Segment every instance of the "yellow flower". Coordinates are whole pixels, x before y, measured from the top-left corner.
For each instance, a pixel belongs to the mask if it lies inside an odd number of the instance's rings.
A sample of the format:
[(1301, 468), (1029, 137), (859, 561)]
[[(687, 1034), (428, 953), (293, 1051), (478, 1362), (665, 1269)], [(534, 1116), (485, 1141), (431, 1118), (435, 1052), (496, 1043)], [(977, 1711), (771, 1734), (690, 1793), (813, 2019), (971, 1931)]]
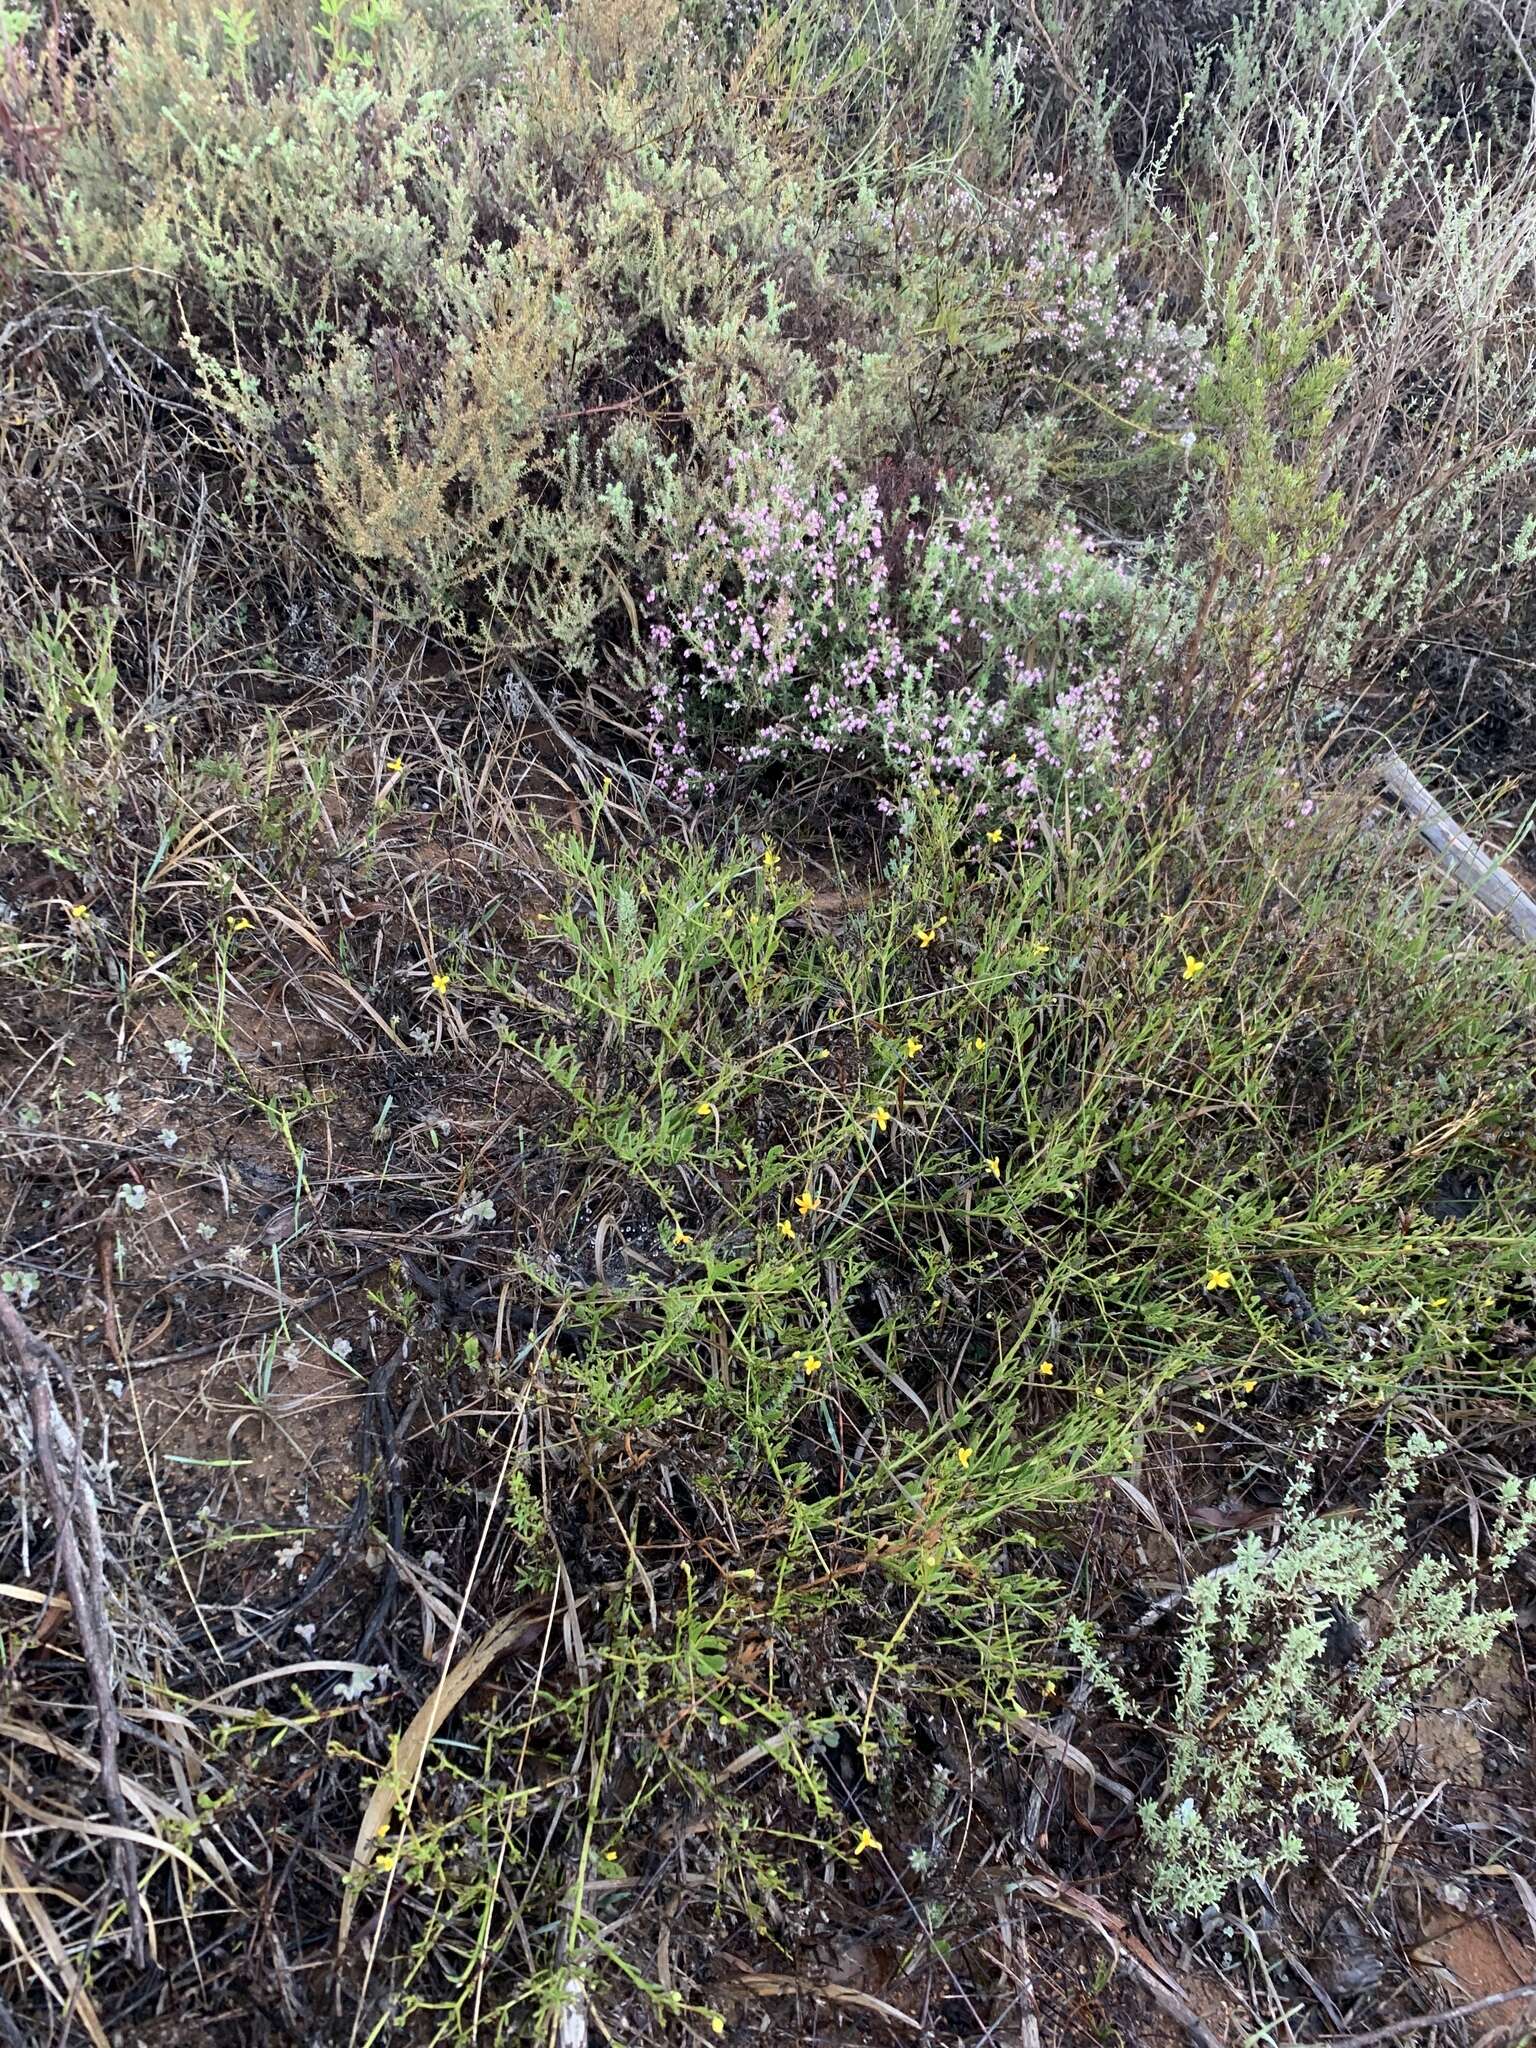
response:
[(450, 986), (450, 979), (445, 973), (435, 972), (431, 979), (431, 987), (434, 993), (440, 997), (446, 996)]
[(921, 948), (925, 949), (930, 946), (938, 934), (938, 928), (926, 928), (916, 925), (913, 930), (913, 935)]
[(905, 1043), (905, 1053), (908, 1058), (916, 1058), (922, 1050), (922, 1042), (914, 1036), (909, 1036)]
[(873, 1120), (878, 1130), (883, 1133), (889, 1125), (891, 1118), (889, 1110), (882, 1105), (876, 1107), (873, 1113)]
[(230, 913), (227, 917), (227, 927), (233, 933), (254, 928), (252, 921), (248, 918)]
[(1029, 944), (1028, 950), (1031, 958), (1038, 960), (1044, 958), (1051, 950), (1049, 943), (1038, 939), (1032, 939)]
[(1055, 1367), (1053, 1361), (1045, 1360), (1038, 1365), (1038, 1372), (1041, 1377), (1048, 1378), (1054, 1375)]
[(1001, 828), (994, 828), (986, 833), (987, 843), (994, 845), (1001, 842), (1003, 835)]
[(702, 1118), (709, 1117), (715, 1114), (716, 1106), (709, 1099), (702, 1099), (695, 1105), (695, 1115)]
[(969, 1466), (973, 1455), (973, 1448), (969, 1446), (959, 1446), (956, 1451), (957, 1461), (963, 1469)]
[(1430, 1300), (1429, 1304), (1430, 1308), (1435, 1310), (1442, 1309), (1449, 1305), (1450, 1297), (1438, 1297)]
[(973, 1049), (978, 1052), (985, 1051), (988, 1042), (985, 1036), (978, 1035), (973, 1038)]
[(819, 1356), (813, 1353), (804, 1353), (802, 1357), (803, 1370), (807, 1378), (811, 1377), (821, 1370), (823, 1362)]
[(1199, 1434), (1205, 1433), (1206, 1429), (1206, 1424), (1202, 1421), (1196, 1421), (1192, 1426), (1194, 1433)]
[(1192, 954), (1185, 952), (1182, 979), (1186, 982), (1190, 982), (1198, 978), (1205, 970), (1206, 963)]
[(610, 1863), (615, 1863), (618, 1859), (618, 1851), (614, 1849), (610, 1848), (603, 1851), (603, 1861)]
[(1102, 1382), (1095, 1385), (1094, 1392), (1096, 1397), (1103, 1398), (1107, 1396), (1107, 1388)]
[(780, 856), (771, 843), (765, 843), (762, 859), (762, 866), (770, 875), (780, 863)]
[(675, 1231), (674, 1242), (675, 1246), (682, 1248), (692, 1247), (694, 1242), (693, 1238), (678, 1227)]
[(779, 1224), (779, 1233), (783, 1238), (793, 1239), (796, 1234), (793, 1224), (787, 1219), (782, 1219)]
[(983, 1164), (986, 1170), (995, 1178), (1001, 1178), (1001, 1164), (1000, 1157), (993, 1155), (984, 1159)]
[(807, 1216), (820, 1206), (818, 1201), (808, 1187), (794, 1198), (794, 1206), (802, 1216)]
[(882, 1845), (866, 1826), (861, 1828), (859, 1835), (854, 1845), (853, 1854), (859, 1856), (870, 1850), (879, 1851)]
[(69, 915), (71, 919), (82, 922), (88, 919), (90, 914), (88, 906), (84, 903), (77, 903), (69, 906)]
[(1256, 1388), (1256, 1380), (1252, 1378), (1246, 1378), (1240, 1382), (1242, 1392), (1246, 1394), (1251, 1394)]
[(1234, 1285), (1233, 1274), (1227, 1269), (1213, 1267), (1208, 1270), (1205, 1282), (1205, 1291), (1218, 1291), (1231, 1290)]
[(403, 758), (397, 756), (389, 759), (386, 763), (386, 768), (389, 773), (398, 774), (405, 772), (406, 764)]
[(723, 2035), (725, 2031), (725, 2020), (721, 2014), (713, 2014), (710, 2021), (711, 2031), (717, 2035)]

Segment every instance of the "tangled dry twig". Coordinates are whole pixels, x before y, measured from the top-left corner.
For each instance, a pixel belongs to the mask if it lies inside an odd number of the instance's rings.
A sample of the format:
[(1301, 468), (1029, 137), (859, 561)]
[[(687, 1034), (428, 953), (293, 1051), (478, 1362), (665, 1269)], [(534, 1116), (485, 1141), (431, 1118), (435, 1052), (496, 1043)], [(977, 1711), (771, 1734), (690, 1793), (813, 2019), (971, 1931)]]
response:
[(69, 1599), (97, 1713), (99, 1761), (103, 1796), (112, 1821), (121, 1832), (114, 1846), (114, 1867), (124, 1901), (132, 1960), (142, 1967), (147, 1953), (134, 1847), (128, 1835), (131, 1824), (120, 1775), (118, 1749), (121, 1726), (113, 1674), (113, 1639), (105, 1592), (105, 1553), (93, 1480), (78, 1436), (59, 1407), (56, 1387), (70, 1387), (69, 1368), (53, 1347), (31, 1330), (10, 1298), (0, 1291), (0, 1329), (13, 1356), (20, 1383), (24, 1418), (55, 1530), (57, 1567)]
[(1362, 2033), (1322, 2037), (1313, 2048), (1377, 2048), (1377, 2044), (1404, 2039), (1416, 2033), (1433, 2030), (1518, 2001), (1536, 1997), (1536, 1985), (1524, 1984), (1489, 1994), (1467, 2003), (1437, 2012), (1416, 2016)]

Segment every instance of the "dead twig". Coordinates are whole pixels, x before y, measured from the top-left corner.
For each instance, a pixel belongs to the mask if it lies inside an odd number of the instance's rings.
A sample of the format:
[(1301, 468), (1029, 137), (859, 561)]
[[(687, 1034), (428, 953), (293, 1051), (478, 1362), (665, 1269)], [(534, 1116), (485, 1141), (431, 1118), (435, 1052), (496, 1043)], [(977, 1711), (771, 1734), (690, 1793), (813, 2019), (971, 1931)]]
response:
[(1334, 2034), (1319, 2037), (1312, 2042), (1299, 2044), (1299, 2048), (1374, 2048), (1376, 2044), (1402, 2039), (1416, 2032), (1438, 2028), (1521, 1999), (1536, 2000), (1536, 1984), (1526, 1984), (1487, 1995), (1465, 2004), (1436, 2013), (1418, 2016), (1362, 2033), (1348, 2035)]
[(627, 764), (596, 752), (568, 729), (540, 696), (527, 675), (512, 662), (508, 672), (514, 693), (532, 710), (575, 764), (578, 773), (586, 780), (588, 770), (596, 774), (598, 788), (620, 783), (627, 787), (635, 804), (643, 810), (648, 802), (676, 816), (679, 808), (657, 790), (649, 791)]
[(999, 1933), (1005, 1956), (1014, 1969), (1013, 1984), (1016, 1992), (1019, 2016), (1017, 2048), (1042, 2048), (1033, 1968), (1023, 1917), (1001, 1913), (999, 1920)]
[(1023, 1716), (1009, 1723), (1013, 1733), (1034, 1748), (1058, 1760), (1065, 1769), (1087, 1779), (1099, 1789), (1128, 1806), (1135, 1806), (1137, 1796), (1127, 1786), (1103, 1772), (1056, 1727), (1044, 1727)]
[(838, 1983), (818, 1982), (793, 1975), (743, 1970), (737, 1981), (740, 1989), (760, 1997), (795, 1996), (824, 2000), (832, 2004), (877, 2015), (891, 2024), (919, 2032), (923, 2030), (921, 2021), (873, 1994), (856, 1987)]
[(131, 1824), (119, 1768), (118, 1747), (121, 1728), (112, 1669), (112, 1630), (106, 1607), (104, 1551), (96, 1500), (79, 1440), (59, 1409), (54, 1383), (69, 1386), (69, 1370), (55, 1349), (31, 1330), (10, 1298), (0, 1291), (0, 1330), (13, 1354), (21, 1384), (33, 1448), (55, 1530), (57, 1563), (69, 1598), (97, 1712), (101, 1785), (110, 1818), (123, 1833), (114, 1841), (113, 1863), (126, 1911), (130, 1954), (137, 1967), (145, 1965), (147, 1950), (134, 1847), (126, 1836)]

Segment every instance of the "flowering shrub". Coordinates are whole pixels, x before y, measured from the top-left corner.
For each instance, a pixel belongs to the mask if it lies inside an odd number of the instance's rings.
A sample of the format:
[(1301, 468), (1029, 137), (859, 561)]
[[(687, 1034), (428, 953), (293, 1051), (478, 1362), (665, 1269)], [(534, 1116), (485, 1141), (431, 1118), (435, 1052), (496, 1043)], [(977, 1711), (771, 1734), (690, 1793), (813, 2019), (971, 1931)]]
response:
[(651, 743), (661, 786), (677, 802), (713, 788), (695, 757), (694, 736), (704, 725), (743, 767), (821, 757), (843, 772), (879, 782), (881, 811), (903, 814), (918, 793), (942, 789), (969, 794), (973, 818), (1004, 814), (1028, 831), (1048, 781), (1085, 779), (1095, 808), (1150, 762), (1151, 716), (1128, 719), (1114, 649), (1123, 643), (1134, 583), (1071, 525), (1052, 526), (1027, 551), (1004, 533), (1012, 503), (972, 480), (940, 485), (930, 517), (914, 502), (893, 522), (874, 487), (805, 489), (788, 459), (767, 466), (737, 465), (742, 491), (724, 520), (706, 520), (672, 559), (681, 599), (669, 608), (653, 589)]

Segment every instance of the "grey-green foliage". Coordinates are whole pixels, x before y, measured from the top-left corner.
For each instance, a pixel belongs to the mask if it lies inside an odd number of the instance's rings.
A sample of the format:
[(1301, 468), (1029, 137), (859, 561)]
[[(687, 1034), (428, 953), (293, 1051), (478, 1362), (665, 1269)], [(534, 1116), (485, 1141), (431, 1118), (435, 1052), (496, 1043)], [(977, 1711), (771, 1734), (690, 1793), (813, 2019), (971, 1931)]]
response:
[[(1186, 110), (1185, 133), (1198, 170), (1194, 228), (1204, 239), (1208, 326), (1225, 341), (1228, 370), (1261, 337), (1249, 365), (1289, 398), (1270, 414), (1276, 441), (1244, 428), (1227, 439), (1240, 525), (1253, 522), (1276, 485), (1270, 532), (1235, 549), (1233, 615), (1272, 610), (1277, 579), (1291, 614), (1264, 623), (1292, 629), (1296, 660), (1316, 685), (1334, 689), (1435, 622), (1502, 610), (1528, 592), (1536, 475), (1527, 428), (1536, 387), (1536, 344), (1527, 289), (1536, 252), (1536, 156), (1528, 146), (1501, 152), (1449, 114), (1447, 88), (1465, 77), (1477, 11), (1461, 3), (1380, 8), (1370, 0), (1260, 0), (1234, 28), (1225, 58)], [(1319, 351), (1305, 372), (1272, 344), (1312, 333)], [(1327, 404), (1294, 408), (1303, 380), (1326, 373)], [(1301, 521), (1292, 488), (1309, 476), (1321, 518)]]
[[(40, 274), (91, 278), (95, 302), (202, 393), (258, 506), (323, 534), (361, 589), (386, 612), (580, 663), (608, 623), (621, 632), (669, 545), (715, 503), (731, 447), (765, 421), (812, 465), (841, 461), (859, 475), (922, 444), (924, 461), (1015, 467), (1021, 442), (1065, 475), (1173, 463), (1196, 346), (1117, 273), (1118, 250), (1012, 175), (1010, 96), (994, 101), (995, 45), (969, 50), (945, 7), (908, 36), (810, 5), (761, 35), (742, 65), (676, 22), (672, 0), (580, 0), (555, 14), (436, 0), (405, 8), (371, 0), (268, 1), (230, 12), (148, 0), (103, 0), (92, 16), (105, 55), (60, 81), (69, 109), (53, 171), (3, 187), (39, 253)], [(891, 117), (871, 131), (838, 96), (866, 99), (881, 80)]]
[[(1304, 1827), (1321, 1822), (1353, 1837), (1363, 1825), (1354, 1767), (1362, 1749), (1392, 1739), (1417, 1704), (1456, 1666), (1488, 1652), (1504, 1616), (1478, 1607), (1476, 1583), (1459, 1563), (1428, 1553), (1408, 1565), (1405, 1504), (1435, 1447), (1417, 1432), (1393, 1459), (1380, 1491), (1361, 1513), (1306, 1511), (1312, 1468), (1304, 1465), (1289, 1496), (1281, 1539), (1268, 1550), (1254, 1533), (1242, 1538), (1232, 1559), (1190, 1587), (1179, 1644), (1166, 1784), (1141, 1814), (1151, 1858), (1149, 1901), (1156, 1909), (1196, 1913), (1220, 1903), (1237, 1883), (1300, 1863)], [(1504, 1569), (1536, 1525), (1536, 1482), (1508, 1483), (1497, 1501), (1491, 1568)], [(1085, 1627), (1075, 1637), (1086, 1670), (1123, 1716), (1148, 1728), (1166, 1728), (1169, 1717), (1133, 1702)], [(1353, 1617), (1366, 1635), (1364, 1650), (1341, 1663), (1324, 1655), (1329, 1632), (1341, 1615)]]

